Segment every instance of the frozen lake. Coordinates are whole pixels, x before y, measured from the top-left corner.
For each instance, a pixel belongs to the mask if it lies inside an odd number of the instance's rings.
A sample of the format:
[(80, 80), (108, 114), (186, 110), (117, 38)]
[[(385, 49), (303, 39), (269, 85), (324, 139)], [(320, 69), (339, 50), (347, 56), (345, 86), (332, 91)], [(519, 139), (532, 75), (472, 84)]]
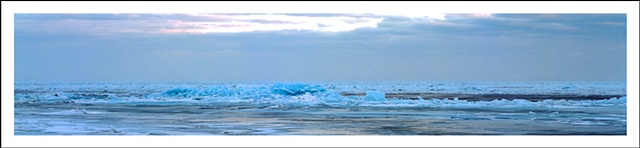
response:
[(217, 83), (15, 83), (15, 124), (14, 135), (626, 135), (626, 82), (620, 82), (339, 82), (312, 83), (225, 82)]

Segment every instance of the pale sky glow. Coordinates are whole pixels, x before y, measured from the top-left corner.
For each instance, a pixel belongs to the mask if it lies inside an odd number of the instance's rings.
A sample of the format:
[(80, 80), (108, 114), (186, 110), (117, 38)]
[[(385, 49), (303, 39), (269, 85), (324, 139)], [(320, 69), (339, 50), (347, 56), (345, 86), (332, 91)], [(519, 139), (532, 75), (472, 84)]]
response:
[(262, 13), (244, 14), (220, 13), (130, 14), (15, 14), (15, 81), (626, 81), (626, 14), (520, 14), (480, 13), (417, 13), (401, 12), (395, 13), (284, 13), (266, 14)]

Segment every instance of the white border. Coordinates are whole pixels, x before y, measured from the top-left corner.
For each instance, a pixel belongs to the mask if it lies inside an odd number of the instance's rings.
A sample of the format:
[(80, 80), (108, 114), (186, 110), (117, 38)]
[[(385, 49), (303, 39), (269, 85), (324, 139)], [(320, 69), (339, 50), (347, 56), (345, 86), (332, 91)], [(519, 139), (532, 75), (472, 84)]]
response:
[[(50, 147), (62, 146), (66, 147), (89, 146), (111, 147), (116, 146), (185, 147), (202, 146), (247, 146), (256, 147), (279, 146), (311, 146), (315, 147), (338, 146), (392, 147), (413, 146), (488, 146), (492, 147), (513, 146), (539, 147), (545, 146), (606, 147), (638, 147), (638, 66), (638, 2), (632, 2), (8, 2), (2, 1), (2, 139), (2, 147), (9, 146)], [(13, 129), (13, 32), (13, 21), (14, 13), (194, 13), (355, 13), (372, 12), (381, 13), (398, 11), (409, 12), (468, 13), (627, 13), (627, 87), (628, 93), (627, 136), (160, 136), (156, 137), (142, 136), (13, 136)]]

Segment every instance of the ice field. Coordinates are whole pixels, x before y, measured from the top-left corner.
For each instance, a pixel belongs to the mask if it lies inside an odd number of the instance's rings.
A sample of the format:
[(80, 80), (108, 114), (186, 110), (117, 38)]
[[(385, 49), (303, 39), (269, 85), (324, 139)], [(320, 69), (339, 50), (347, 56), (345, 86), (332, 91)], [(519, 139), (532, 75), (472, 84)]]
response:
[(320, 82), (239, 82), (187, 83), (43, 83), (17, 82), (14, 91), (14, 135), (21, 135), (626, 135), (626, 82)]

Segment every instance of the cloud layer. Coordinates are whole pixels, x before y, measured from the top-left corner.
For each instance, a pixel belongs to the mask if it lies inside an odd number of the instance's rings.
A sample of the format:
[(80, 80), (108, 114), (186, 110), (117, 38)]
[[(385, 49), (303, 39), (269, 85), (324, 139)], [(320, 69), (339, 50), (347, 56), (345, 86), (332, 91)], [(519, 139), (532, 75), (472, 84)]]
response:
[(464, 81), (525, 80), (529, 81), (542, 80), (626, 80), (626, 16), (621, 14), (426, 14), (401, 12), (382, 14), (19, 14), (15, 15), (15, 54), (16, 80), (140, 80), (156, 81), (179, 80), (275, 80), (447, 80)]
[[(388, 16), (397, 16), (422, 20), (445, 20), (445, 14), (402, 14), (335, 14), (315, 15), (293, 14), (112, 14), (101, 14), (93, 15), (89, 14), (81, 15), (72, 14), (40, 15), (26, 14), (18, 15), (17, 23), (27, 25), (26, 29), (42, 29), (39, 31), (58, 32), (72, 30), (80, 32), (92, 32), (97, 34), (122, 33), (234, 33), (260, 31), (279, 31), (283, 30), (304, 31), (335, 32), (340, 32), (349, 31), (361, 28), (375, 28)], [(34, 27), (29, 26), (29, 24), (36, 26), (46, 25), (46, 28)], [(45, 20), (41, 17), (49, 17)]]

